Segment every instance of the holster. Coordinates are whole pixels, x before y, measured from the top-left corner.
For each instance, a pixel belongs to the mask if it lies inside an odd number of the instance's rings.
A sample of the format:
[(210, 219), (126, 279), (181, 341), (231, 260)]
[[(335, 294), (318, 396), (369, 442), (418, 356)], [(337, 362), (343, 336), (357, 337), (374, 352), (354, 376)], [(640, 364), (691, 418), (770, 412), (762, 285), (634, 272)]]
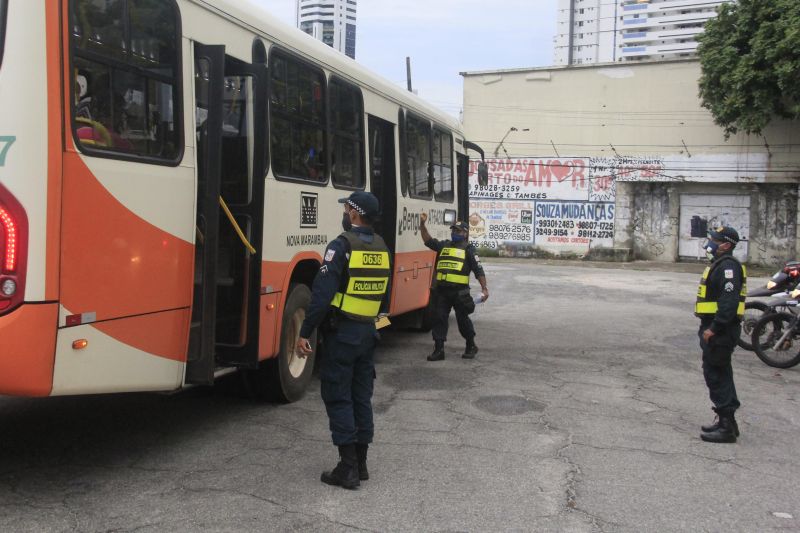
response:
[(327, 333), (334, 333), (338, 330), (339, 320), (340, 318), (338, 313), (335, 309), (331, 308), (328, 312), (324, 319), (322, 323), (322, 329)]
[(475, 310), (475, 304), (473, 299), (470, 294), (470, 288), (459, 290), (457, 294), (456, 301), (461, 309), (468, 314), (472, 314)]

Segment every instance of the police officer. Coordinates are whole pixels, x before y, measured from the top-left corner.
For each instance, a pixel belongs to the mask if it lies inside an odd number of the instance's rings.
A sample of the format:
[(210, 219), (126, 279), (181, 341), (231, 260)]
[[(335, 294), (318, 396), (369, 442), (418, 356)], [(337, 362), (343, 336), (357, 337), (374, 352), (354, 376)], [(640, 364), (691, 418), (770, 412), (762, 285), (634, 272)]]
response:
[(479, 350), (474, 341), (475, 333), (474, 326), (468, 315), (474, 310), (474, 303), (469, 293), (469, 273), (473, 273), (480, 283), (484, 301), (490, 297), (484, 272), (474, 247), (468, 241), (468, 226), (466, 222), (459, 221), (451, 226), (451, 239), (447, 241), (439, 241), (431, 236), (426, 227), (427, 214), (423, 212), (420, 216), (420, 232), (426, 246), (437, 253), (436, 269), (434, 281), (434, 321), (432, 333), (435, 345), (434, 350), (427, 358), (428, 361), (439, 361), (445, 358), (444, 345), (447, 335), (450, 310), (455, 308), (457, 322), (460, 334), (466, 339), (466, 346), (462, 358), (473, 359)]
[(296, 348), (300, 355), (305, 356), (313, 352), (308, 340), (316, 327), (321, 327), (326, 350), (320, 364), (321, 394), (328, 414), (333, 443), (339, 449), (340, 461), (333, 470), (322, 473), (321, 482), (353, 490), (369, 477), (366, 463), (368, 446), (372, 441), (374, 429), (371, 399), (375, 374), (373, 355), (376, 343), (376, 317), (387, 310), (391, 268), (389, 252), (382, 238), (373, 231), (372, 226), (379, 213), (379, 202), (373, 194), (359, 191), (340, 201), (344, 206), (342, 225), (345, 231), (328, 245), (322, 265), (313, 283), (311, 302), (302, 326)]
[(702, 427), (701, 437), (703, 441), (718, 443), (734, 443), (740, 433), (734, 415), (740, 405), (734, 383), (731, 357), (740, 333), (746, 294), (746, 269), (732, 254), (740, 239), (736, 230), (730, 227), (722, 226), (710, 231), (704, 247), (712, 266), (705, 269), (701, 279), (694, 312), (701, 320), (699, 331), (704, 376), (717, 417), (713, 423)]

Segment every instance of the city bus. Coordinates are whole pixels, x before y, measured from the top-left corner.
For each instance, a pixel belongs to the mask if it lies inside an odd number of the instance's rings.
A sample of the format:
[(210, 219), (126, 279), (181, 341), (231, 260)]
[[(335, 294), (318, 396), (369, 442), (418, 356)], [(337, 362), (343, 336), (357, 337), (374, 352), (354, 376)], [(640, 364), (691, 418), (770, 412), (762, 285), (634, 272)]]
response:
[(223, 374), (241, 369), (250, 390), (288, 402), (300, 398), (310, 381), (315, 357), (297, 358), (293, 349), (327, 243), (341, 232), (342, 205), (336, 201), (356, 190), (371, 190), (380, 200), (383, 214), (377, 226), (394, 255), (390, 314), (420, 322), (428, 305), (435, 255), (424, 247), (419, 234), (419, 214), (426, 211), (433, 236), (445, 238), (454, 219), (467, 217), (468, 149), (480, 150), (464, 138), (459, 122), (296, 29), (282, 25), (257, 4), (242, 0), (0, 0), (0, 394), (34, 397), (142, 391), (171, 391), (198, 384), (207, 385)]

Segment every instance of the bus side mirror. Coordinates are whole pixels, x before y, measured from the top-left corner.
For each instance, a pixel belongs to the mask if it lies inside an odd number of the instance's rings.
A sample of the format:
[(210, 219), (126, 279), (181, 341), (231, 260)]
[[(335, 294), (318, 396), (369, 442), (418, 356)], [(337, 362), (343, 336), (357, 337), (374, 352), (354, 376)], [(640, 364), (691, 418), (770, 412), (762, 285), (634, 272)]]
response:
[(480, 162), (477, 169), (478, 173), (478, 184), (481, 186), (488, 186), (488, 165), (484, 162)]

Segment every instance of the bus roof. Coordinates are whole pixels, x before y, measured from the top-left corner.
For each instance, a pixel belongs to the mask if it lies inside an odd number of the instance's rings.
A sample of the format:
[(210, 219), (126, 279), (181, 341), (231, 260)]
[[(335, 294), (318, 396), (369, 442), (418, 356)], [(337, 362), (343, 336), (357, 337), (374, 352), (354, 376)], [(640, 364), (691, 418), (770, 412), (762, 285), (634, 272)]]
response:
[(260, 4), (250, 0), (189, 0), (230, 19), (240, 25), (269, 38), (270, 40), (335, 72), (339, 75), (357, 82), (362, 86), (384, 95), (409, 110), (422, 114), (443, 126), (447, 126), (457, 132), (461, 132), (462, 127), (457, 119), (428, 103), (421, 98), (399, 87), (364, 67), (351, 58), (303, 32), (280, 21)]

